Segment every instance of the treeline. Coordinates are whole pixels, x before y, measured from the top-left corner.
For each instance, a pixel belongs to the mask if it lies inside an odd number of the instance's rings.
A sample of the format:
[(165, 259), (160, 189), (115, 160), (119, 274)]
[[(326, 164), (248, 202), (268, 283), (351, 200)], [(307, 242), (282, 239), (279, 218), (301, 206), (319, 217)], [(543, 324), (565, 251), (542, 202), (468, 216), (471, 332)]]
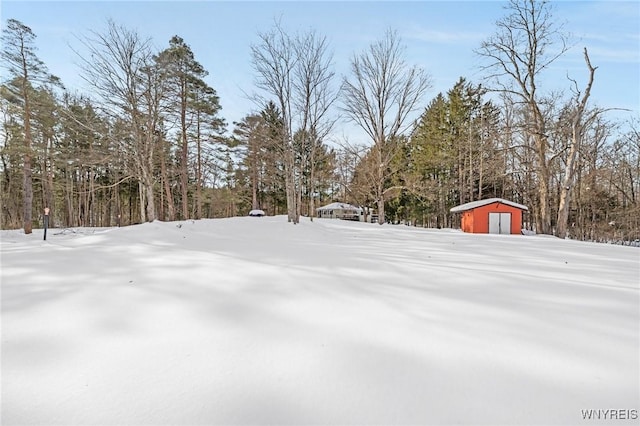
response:
[[(621, 123), (607, 121), (607, 112), (590, 104), (591, 86), (597, 83), (597, 70), (584, 48), (584, 81), (567, 80), (567, 94), (542, 92), (542, 78), (549, 64), (567, 51), (565, 39), (555, 26), (547, 2), (511, 1), (508, 14), (497, 24), (496, 34), (483, 42), (476, 52), (486, 60), (484, 84), (475, 84), (461, 77), (454, 87), (428, 101), (424, 98), (431, 83), (427, 72), (406, 62), (399, 37), (393, 30), (351, 59), (350, 75), (336, 78), (326, 38), (312, 31), (291, 36), (277, 22), (272, 29), (259, 35), (249, 51), (259, 93), (255, 98), (257, 109), (236, 123), (226, 123), (216, 90), (206, 83), (207, 73), (184, 40), (176, 35), (161, 52), (152, 50), (150, 40), (111, 21), (104, 32), (94, 31), (82, 39), (81, 76), (92, 88), (91, 96), (69, 92), (36, 56), (36, 36), (26, 24), (9, 19), (3, 29), (2, 62), (7, 72), (0, 88), (1, 134), (1, 227), (31, 229), (42, 225), (42, 210), (49, 207), (51, 226), (117, 226), (156, 220), (176, 220), (236, 216), (260, 207), (269, 214), (286, 214), (294, 224), (304, 215), (313, 218), (316, 207), (334, 201), (351, 202), (376, 213), (380, 223), (400, 221), (428, 227), (457, 227), (457, 218), (448, 209), (462, 203), (492, 197), (506, 198), (529, 206), (525, 227), (536, 232), (580, 239), (604, 241), (632, 241), (640, 238), (640, 141), (639, 122)], [(367, 134), (368, 143), (332, 139), (340, 116), (349, 119)]]
[(392, 169), (388, 187), (395, 188), (389, 202), (390, 212), (394, 217), (431, 227), (458, 226), (457, 217), (449, 215), (450, 208), (463, 203), (494, 197), (505, 198), (529, 206), (529, 212), (525, 214), (525, 228), (539, 232), (545, 226), (542, 214), (540, 191), (544, 186), (546, 207), (550, 217), (547, 233), (585, 240), (606, 241), (633, 241), (640, 238), (640, 207), (638, 196), (640, 185), (640, 134), (637, 126), (625, 133), (616, 133), (616, 125), (591, 111), (593, 117), (581, 132), (578, 143), (572, 125), (576, 120), (571, 101), (558, 107), (546, 125), (547, 141), (545, 157), (548, 179), (543, 186), (541, 180), (539, 149), (526, 130), (527, 115), (522, 106), (507, 101), (498, 105), (485, 99), (485, 90), (461, 79), (446, 95), (438, 95), (428, 106), (411, 133), (402, 143)]

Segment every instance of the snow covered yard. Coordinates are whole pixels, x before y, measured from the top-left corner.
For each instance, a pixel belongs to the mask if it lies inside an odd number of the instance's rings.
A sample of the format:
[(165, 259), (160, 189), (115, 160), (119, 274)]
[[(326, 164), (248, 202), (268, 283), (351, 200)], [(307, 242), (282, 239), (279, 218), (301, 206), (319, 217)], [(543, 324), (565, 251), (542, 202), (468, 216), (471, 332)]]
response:
[(240, 218), (149, 224), (113, 229), (50, 230), (44, 242), (41, 229), (28, 237), (17, 231), (1, 231), (1, 355), (2, 425), (33, 424), (95, 425), (206, 424), (638, 424), (638, 420), (583, 420), (584, 410), (624, 410), (630, 418), (640, 407), (640, 249), (562, 240), (544, 236), (470, 235), (455, 231), (325, 220), (289, 225), (284, 217)]

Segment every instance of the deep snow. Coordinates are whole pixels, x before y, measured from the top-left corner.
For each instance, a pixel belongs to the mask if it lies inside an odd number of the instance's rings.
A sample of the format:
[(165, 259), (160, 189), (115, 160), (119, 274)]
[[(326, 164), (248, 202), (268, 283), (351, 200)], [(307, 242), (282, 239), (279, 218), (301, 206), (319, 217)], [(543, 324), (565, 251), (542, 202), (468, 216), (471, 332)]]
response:
[[(582, 410), (615, 409), (632, 413), (640, 408), (640, 251), (636, 248), (562, 240), (545, 236), (471, 235), (454, 230), (439, 230), (327, 220), (304, 221), (295, 227), (282, 216), (154, 223), (110, 229), (49, 230), (46, 242), (40, 229), (28, 236), (16, 231), (1, 231), (1, 345), (2, 424), (91, 424), (114, 425), (183, 424), (598, 424), (583, 420)], [(630, 418), (614, 424), (639, 424)]]

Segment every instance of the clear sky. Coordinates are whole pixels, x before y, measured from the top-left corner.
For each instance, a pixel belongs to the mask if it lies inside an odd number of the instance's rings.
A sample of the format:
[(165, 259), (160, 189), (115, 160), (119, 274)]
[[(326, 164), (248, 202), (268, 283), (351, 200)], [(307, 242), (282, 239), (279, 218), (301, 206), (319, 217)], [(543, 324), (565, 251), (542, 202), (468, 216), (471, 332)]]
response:
[[(432, 77), (433, 84), (424, 101), (425, 105), (440, 92), (448, 91), (461, 76), (477, 84), (482, 82), (481, 61), (474, 53), (482, 41), (495, 32), (495, 21), (507, 14), (502, 1), (414, 1), (405, 2), (359, 1), (250, 1), (21, 1), (1, 0), (0, 11), (3, 26), (9, 18), (17, 19), (34, 30), (39, 55), (52, 73), (60, 77), (68, 89), (89, 93), (79, 77), (78, 58), (70, 47), (81, 48), (76, 37), (85, 37), (91, 30), (104, 31), (108, 17), (150, 39), (158, 49), (164, 49), (173, 35), (180, 35), (192, 49), (196, 58), (210, 73), (206, 80), (219, 94), (224, 118), (231, 124), (257, 108), (245, 95), (254, 92), (254, 73), (250, 64), (250, 45), (258, 41), (257, 33), (269, 30), (277, 17), (290, 32), (314, 28), (319, 34), (327, 36), (334, 54), (335, 69), (338, 76), (348, 74), (349, 58), (382, 37), (387, 28), (397, 30), (407, 48), (407, 60), (425, 68)], [(640, 109), (640, 1), (558, 1), (554, 3), (554, 15), (573, 36), (575, 45), (550, 71), (541, 90), (546, 91), (568, 89), (567, 73), (584, 86), (587, 74), (582, 54), (582, 47), (588, 48), (592, 64), (598, 67), (591, 103), (604, 108), (626, 108), (633, 111), (609, 113), (611, 118), (638, 116)]]

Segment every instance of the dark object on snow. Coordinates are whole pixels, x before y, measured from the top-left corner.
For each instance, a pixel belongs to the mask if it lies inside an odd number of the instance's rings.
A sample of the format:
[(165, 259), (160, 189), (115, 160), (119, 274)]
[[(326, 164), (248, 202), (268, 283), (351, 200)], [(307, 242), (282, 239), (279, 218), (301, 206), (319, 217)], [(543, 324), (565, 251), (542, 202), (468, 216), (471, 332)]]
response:
[(45, 208), (44, 211), (44, 240), (48, 239), (47, 238), (47, 232), (49, 221), (49, 213), (50, 209), (49, 208)]
[(254, 217), (261, 217), (265, 216), (265, 212), (262, 210), (258, 209), (254, 209), (249, 212), (249, 216)]

